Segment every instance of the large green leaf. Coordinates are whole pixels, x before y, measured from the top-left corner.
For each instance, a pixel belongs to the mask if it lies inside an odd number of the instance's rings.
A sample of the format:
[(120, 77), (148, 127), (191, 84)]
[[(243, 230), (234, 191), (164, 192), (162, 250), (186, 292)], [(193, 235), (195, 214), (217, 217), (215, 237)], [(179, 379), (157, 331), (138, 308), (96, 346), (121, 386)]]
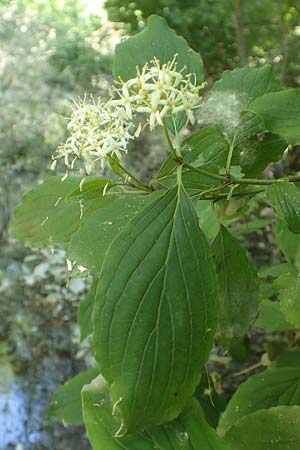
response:
[(83, 414), (88, 436), (94, 450), (199, 450), (199, 445), (201, 445), (201, 450), (228, 450), (227, 445), (221, 441), (213, 429), (211, 429), (205, 421), (203, 414), (199, 405), (196, 400), (191, 400), (188, 405), (179, 417), (172, 422), (156, 427), (151, 428), (142, 433), (137, 433), (119, 437), (115, 437), (120, 427), (120, 420), (116, 416), (112, 414), (113, 406), (110, 399), (108, 385), (100, 375), (90, 384), (85, 386), (82, 391)]
[(25, 195), (22, 203), (15, 208), (14, 215), (15, 216), (11, 226), (11, 232), (15, 238), (29, 246), (40, 247), (57, 243), (66, 242), (78, 227), (80, 220), (80, 206), (78, 202), (68, 202), (64, 199), (68, 194), (78, 187), (80, 183), (81, 178), (72, 176), (62, 182), (60, 177), (53, 177), (49, 178), (44, 182)]
[(93, 211), (99, 207), (109, 203), (112, 196), (108, 197), (100, 196), (96, 199), (85, 198), (80, 205), (78, 198), (70, 199), (65, 199), (69, 194), (79, 187), (82, 178), (75, 176), (71, 176), (62, 181), (60, 177), (51, 177), (41, 184), (25, 195), (22, 203), (15, 208), (14, 215), (15, 216), (11, 226), (11, 232), (15, 238), (29, 246), (36, 247), (41, 247), (58, 243), (63, 245), (69, 241), (72, 235), (77, 229), (83, 217), (85, 218)]
[[(214, 125), (199, 130), (183, 141), (182, 146), (182, 156), (185, 161), (205, 171), (218, 174), (221, 168), (225, 167), (228, 151), (229, 149), (228, 144), (219, 127)], [(204, 189), (213, 184), (214, 185), (222, 183), (213, 178), (190, 171), (184, 172), (182, 177), (184, 185), (187, 189)]]
[[(213, 173), (218, 173), (221, 168), (225, 167), (228, 150), (228, 144), (225, 138), (222, 134), (218, 126), (213, 125), (201, 129), (187, 138), (183, 141), (181, 151), (183, 159), (194, 166)], [(182, 176), (183, 184), (188, 189), (194, 189), (198, 190), (207, 188), (207, 185), (221, 184), (213, 178), (188, 171), (184, 171)], [(176, 181), (176, 172), (173, 171), (177, 166), (171, 155), (166, 160), (160, 170), (155, 180), (163, 185), (170, 186), (174, 185)]]
[(226, 436), (226, 440), (230, 446), (232, 450), (298, 450), (300, 439), (300, 406), (295, 406), (291, 407), (287, 406), (282, 406), (264, 410), (258, 411), (241, 419), (229, 432)]
[[(252, 219), (252, 217), (250, 217), (250, 221), (245, 223), (240, 223), (240, 221), (239, 221), (233, 226), (231, 230), (232, 234), (236, 237), (240, 236), (254, 233), (268, 226), (274, 224), (275, 220), (270, 218), (266, 219), (262, 218), (256, 218), (254, 215)], [(242, 211), (243, 216), (244, 215), (244, 211)], [(230, 203), (229, 201), (229, 206), (231, 206)]]
[(246, 67), (224, 72), (221, 79), (215, 82), (212, 91), (225, 92), (225, 91), (235, 93), (240, 103), (240, 110), (244, 109), (251, 101), (258, 97), (260, 97), (267, 93), (281, 90), (280, 82), (275, 78), (271, 65), (266, 65), (260, 68), (256, 68)]
[(81, 398), (81, 390), (84, 385), (91, 382), (99, 374), (98, 369), (94, 368), (80, 373), (73, 378), (69, 380), (62, 386), (57, 389), (54, 394), (48, 412), (48, 417), (55, 416), (64, 422), (73, 425), (83, 425)]
[(203, 233), (200, 229), (193, 206), (181, 183), (148, 206), (129, 223), (112, 243), (107, 252), (101, 273), (94, 311), (94, 354), (103, 374), (111, 384), (113, 401), (123, 400), (117, 404), (123, 415), (126, 428), (131, 431), (171, 420), (179, 414), (198, 384), (202, 367), (208, 357), (217, 323), (218, 309), (217, 278), (209, 246)]
[(297, 272), (296, 267), (291, 264), (287, 262), (276, 264), (270, 266), (262, 267), (259, 272), (260, 279), (261, 278), (276, 278), (285, 273)]
[(261, 135), (264, 126), (260, 118), (252, 112), (245, 113), (241, 116), (241, 112), (247, 107), (252, 100), (267, 93), (280, 90), (280, 85), (274, 76), (271, 66), (267, 65), (261, 68), (253, 68), (247, 67), (224, 72), (222, 78), (214, 84), (207, 105), (208, 110), (212, 109), (212, 116), (221, 128), (228, 141), (228, 145), (233, 149), (233, 157), (232, 164), (240, 165), (243, 173), (247, 176), (256, 176), (260, 174), (270, 162), (279, 160), (285, 148), (286, 144), (284, 140), (272, 135)]
[(293, 273), (288, 273), (282, 275), (277, 279), (275, 283), (279, 290), (280, 306), (283, 313), (287, 321), (296, 327), (300, 329), (300, 273), (297, 274)]
[(265, 299), (260, 302), (259, 309), (259, 315), (258, 319), (255, 324), (255, 326), (265, 329), (269, 331), (285, 331), (290, 330), (294, 328), (285, 318), (281, 310), (279, 302), (275, 302), (270, 300)]
[(259, 279), (254, 265), (247, 252), (230, 233), (224, 226), (221, 226), (219, 233), (213, 244), (213, 249), (219, 280), (221, 296), (221, 309), (219, 329), (220, 334), (224, 337), (229, 338), (236, 336), (243, 336), (247, 331), (250, 325), (254, 322), (257, 312), (259, 300)]
[(264, 133), (247, 140), (237, 146), (234, 153), (235, 163), (240, 165), (242, 170), (246, 177), (255, 177), (261, 174), (266, 167), (272, 162), (275, 162), (281, 159), (284, 152), (287, 147), (287, 144), (285, 140), (279, 136), (268, 133)]
[(278, 244), (280, 249), (289, 262), (295, 265), (300, 270), (300, 236), (291, 232), (288, 228), (287, 224), (279, 219), (276, 224), (275, 232), (276, 240)]
[(194, 74), (197, 84), (202, 84), (204, 77), (203, 63), (200, 54), (189, 48), (187, 43), (183, 38), (176, 35), (175, 31), (169, 28), (165, 19), (155, 15), (151, 15), (148, 19), (147, 27), (141, 32), (119, 43), (116, 47), (113, 72), (116, 78), (121, 77), (124, 81), (137, 76), (136, 67), (142, 68), (146, 63), (151, 61), (156, 58), (163, 64), (172, 61), (175, 55), (177, 55), (177, 70), (183, 70), (183, 73)]
[(282, 351), (273, 363), (274, 368), (275, 367), (291, 367), (296, 368), (300, 371), (300, 352), (299, 348), (294, 350), (290, 350)]
[(102, 194), (105, 187), (107, 189), (114, 186), (116, 183), (112, 180), (106, 178), (90, 177), (87, 178), (83, 178), (83, 182), (73, 191), (68, 195), (68, 198), (75, 197), (89, 196), (90, 199), (92, 195), (94, 196), (98, 196)]
[(216, 215), (213, 209), (213, 203), (209, 200), (202, 200), (198, 201), (195, 207), (198, 216), (200, 227), (205, 234), (208, 240), (214, 239), (218, 233), (219, 229), (219, 223)]
[(287, 224), (290, 231), (299, 235), (300, 231), (300, 190), (292, 183), (285, 181), (280, 181), (268, 187), (267, 192), (266, 190), (267, 199), (270, 204), (274, 209), (280, 218), (284, 220)]
[(259, 117), (251, 112), (248, 112), (240, 117), (235, 126), (228, 130), (224, 129), (223, 132), (228, 141), (228, 145), (233, 149), (232, 165), (240, 165), (243, 174), (247, 177), (256, 177), (272, 162), (278, 161), (282, 156), (287, 146), (286, 141), (281, 137), (268, 133), (262, 133), (263, 125)]
[(248, 109), (258, 114), (263, 121), (266, 129), (275, 134), (279, 134), (287, 140), (289, 144), (295, 145), (300, 143), (300, 89), (289, 89), (279, 92), (269, 93), (255, 100), (249, 105)]
[(68, 257), (87, 268), (92, 275), (99, 275), (106, 251), (112, 241), (134, 216), (148, 204), (161, 195), (161, 191), (150, 195), (128, 196), (124, 195), (116, 199), (105, 207), (100, 209), (82, 222), (77, 232), (72, 237), (69, 247)]
[(92, 333), (92, 317), (95, 295), (96, 297), (96, 292), (98, 281), (98, 279), (94, 279), (91, 287), (89, 291), (86, 295), (84, 299), (80, 303), (78, 317), (78, 321), (80, 328), (80, 336), (82, 342), (85, 338)]
[(134, 450), (140, 448), (144, 450), (154, 450), (152, 439), (146, 435), (140, 433), (135, 435), (120, 437), (121, 438), (114, 437), (120, 427), (120, 421), (113, 411), (113, 407), (109, 393), (109, 385), (103, 377), (100, 375), (90, 383), (84, 386), (82, 390), (82, 399), (83, 417), (88, 436), (94, 450), (118, 450), (122, 449), (129, 450)]
[(221, 79), (215, 82), (211, 91), (211, 96), (208, 97), (207, 107), (210, 109), (215, 108), (214, 113), (212, 110), (212, 116), (222, 129), (228, 140), (231, 145), (236, 146), (245, 142), (254, 136), (258, 132), (263, 130), (263, 125), (259, 117), (252, 112), (241, 115), (241, 112), (244, 111), (251, 101), (267, 93), (280, 90), (280, 85), (274, 76), (271, 66), (267, 65), (261, 68), (256, 68), (246, 67), (224, 72)]
[(213, 125), (201, 129), (191, 135), (182, 142), (182, 154), (185, 160), (197, 167), (201, 167), (212, 172), (218, 172), (220, 168), (224, 167), (228, 151), (228, 144), (221, 131), (217, 125)]
[[(235, 149), (239, 146), (244, 146), (248, 141), (253, 142), (257, 142), (257, 135), (262, 129), (262, 123), (258, 116), (252, 112), (248, 112), (240, 117), (235, 126), (233, 121), (233, 126), (232, 130), (227, 131), (225, 126), (223, 131), (229, 143), (229, 145), (234, 147)], [(223, 123), (221, 121), (220, 125)], [(234, 154), (238, 152), (235, 151)]]
[(268, 409), (272, 407), (284, 405), (300, 405), (300, 368), (288, 367), (271, 368), (249, 377), (247, 381), (241, 384), (233, 396), (228, 405), (220, 420), (218, 430), (222, 436), (236, 423), (243, 417), (262, 409)]

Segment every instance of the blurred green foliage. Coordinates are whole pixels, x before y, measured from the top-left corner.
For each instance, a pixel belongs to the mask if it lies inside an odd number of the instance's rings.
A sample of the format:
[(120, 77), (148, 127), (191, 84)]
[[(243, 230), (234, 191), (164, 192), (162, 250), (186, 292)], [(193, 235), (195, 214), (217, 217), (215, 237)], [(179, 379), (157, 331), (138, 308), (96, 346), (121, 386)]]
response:
[[(223, 70), (233, 68), (241, 64), (238, 37), (239, 30), (244, 38), (244, 50), (249, 63), (253, 65), (261, 65), (268, 62), (275, 66), (275, 70), (285, 84), (292, 85), (300, 85), (300, 0), (294, 0), (203, 0), (142, 0), (138, 1), (124, 0), (106, 0), (105, 5), (109, 19), (115, 22), (124, 22), (126, 26), (126, 33), (134, 33), (144, 27), (146, 19), (149, 15), (155, 13), (163, 16), (167, 19), (170, 26), (187, 39), (191, 47), (200, 52), (203, 58), (208, 75), (214, 78), (218, 78)], [(237, 24), (239, 13), (241, 13), (241, 23)]]
[[(36, 251), (26, 249), (15, 242), (7, 233), (13, 207), (19, 202), (23, 193), (49, 175), (52, 155), (58, 145), (66, 139), (67, 120), (73, 100), (87, 92), (105, 96), (111, 72), (111, 56), (107, 33), (101, 14), (88, 14), (81, 0), (0, 0), (0, 233), (0, 315), (2, 319), (0, 327), (0, 340), (7, 350), (0, 352), (0, 366), (4, 366), (6, 355), (16, 375), (22, 372), (29, 401), (28, 410), (21, 409), (17, 415), (11, 405), (1, 411), (5, 428), (0, 431), (0, 447), (8, 445), (17, 448), (32, 449), (40, 445), (44, 448), (89, 448), (80, 431), (67, 431), (55, 425), (46, 425), (45, 418), (50, 395), (57, 385), (72, 375), (77, 364), (74, 360), (77, 347), (70, 351), (77, 334), (75, 323), (78, 302), (87, 285), (87, 280), (72, 279), (66, 288), (68, 276), (64, 252)], [(46, 365), (51, 352), (51, 364)], [(8, 395), (14, 396), (14, 386)], [(30, 440), (34, 434), (35, 444)]]
[(72, 100), (90, 91), (99, 95), (106, 91), (106, 81), (111, 72), (111, 57), (104, 43), (107, 37), (101, 22), (103, 18), (99, 15), (86, 14), (81, 2), (77, 0), (67, 0), (63, 2), (57, 0), (43, 1), (20, 0), (12, 1), (0, 2), (0, 156), (1, 160), (0, 177), (0, 236), (6, 230), (12, 207), (19, 199), (21, 192), (25, 190), (48, 170), (51, 162), (50, 156), (54, 153), (56, 146), (65, 140), (67, 119)]

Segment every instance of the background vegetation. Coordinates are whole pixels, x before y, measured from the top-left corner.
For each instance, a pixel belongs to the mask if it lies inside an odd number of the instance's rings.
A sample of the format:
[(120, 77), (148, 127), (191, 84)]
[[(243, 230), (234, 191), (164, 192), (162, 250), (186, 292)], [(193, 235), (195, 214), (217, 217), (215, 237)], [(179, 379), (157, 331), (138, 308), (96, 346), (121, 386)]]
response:
[[(113, 43), (123, 34), (134, 33), (144, 27), (147, 16), (156, 13), (166, 17), (171, 27), (186, 38), (191, 46), (202, 54), (209, 82), (219, 78), (224, 70), (243, 65), (260, 66), (269, 62), (285, 86), (300, 86), (300, 0), (142, 0), (133, 2), (126, 0), (107, 0), (104, 5), (108, 19), (98, 0), (87, 2), (76, 0), (0, 0), (0, 241), (1, 245), (0, 262), (0, 331), (0, 450), (17, 449), (31, 450), (38, 449), (72, 450), (88, 448), (82, 430), (64, 429), (57, 423), (46, 421), (45, 417), (51, 394), (55, 388), (89, 362), (89, 342), (84, 342), (79, 347), (78, 331), (74, 323), (80, 299), (86, 290), (89, 280), (73, 279), (67, 284), (68, 275), (63, 252), (30, 251), (19, 245), (9, 237), (8, 229), (13, 207), (28, 189), (49, 175), (51, 156), (57, 145), (65, 139), (67, 118), (73, 100), (86, 92), (106, 96), (111, 73)], [(155, 139), (144, 134), (132, 150), (129, 162), (145, 177), (145, 158), (151, 158), (158, 166), (163, 152)], [(270, 245), (268, 250), (255, 246), (255, 235), (250, 235), (247, 243), (259, 264), (267, 264), (277, 256), (272, 253), (272, 237), (269, 227), (259, 232)], [(225, 357), (225, 364), (238, 357), (243, 364), (242, 351), (247, 352), (248, 341), (232, 349), (231, 357)], [(296, 157), (285, 162), (297, 168), (297, 151)], [(252, 345), (257, 346), (257, 353), (262, 352), (258, 337)], [(272, 169), (281, 172), (285, 168), (276, 166)], [(229, 393), (232, 386), (222, 386)], [(153, 150), (148, 152), (149, 142)]]

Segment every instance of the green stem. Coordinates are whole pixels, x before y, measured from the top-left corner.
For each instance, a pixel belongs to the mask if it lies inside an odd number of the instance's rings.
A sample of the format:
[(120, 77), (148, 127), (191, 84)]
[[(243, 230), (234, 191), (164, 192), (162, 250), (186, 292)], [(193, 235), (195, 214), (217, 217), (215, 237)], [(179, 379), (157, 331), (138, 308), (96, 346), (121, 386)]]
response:
[(278, 181), (282, 181), (281, 180), (267, 179), (249, 179), (245, 178), (241, 179), (234, 179), (233, 177), (232, 182), (232, 184), (237, 184), (264, 185), (271, 185), (278, 182)]
[(284, 178), (280, 179), (280, 181), (296, 182), (300, 182), (300, 175), (298, 174), (299, 175), (294, 175), (288, 176)]
[(242, 375), (248, 374), (250, 372), (263, 366), (263, 364), (261, 361), (257, 363), (240, 371), (233, 374), (233, 377), (238, 377)]
[(118, 161), (116, 161), (116, 163), (121, 170), (125, 173), (133, 180), (138, 184), (138, 186), (132, 185), (134, 187), (138, 187), (142, 188), (147, 191), (152, 191), (152, 189), (148, 186), (142, 182), (126, 168)]
[[(259, 193), (261, 193), (265, 191), (264, 189), (256, 189), (258, 190), (254, 190), (241, 192), (232, 193), (231, 197), (241, 197), (253, 194), (255, 195)], [(203, 200), (217, 200), (225, 198), (228, 198), (228, 193), (219, 193), (221, 194), (217, 194), (203, 197)]]
[(182, 165), (179, 165), (177, 168), (177, 184), (180, 185), (181, 185), (182, 175)]
[(231, 163), (233, 155), (234, 147), (233, 142), (230, 146), (227, 158), (226, 165), (226, 173), (229, 178), (230, 174)]
[(160, 183), (162, 180), (167, 179), (176, 171), (178, 166), (174, 166), (176, 167), (172, 167), (172, 168), (165, 176), (158, 178), (154, 178), (152, 181), (151, 179), (150, 185), (153, 185), (155, 183)]
[(176, 160), (178, 158), (176, 152), (176, 151), (172, 143), (168, 130), (165, 120), (163, 122), (163, 127), (165, 136), (170, 149), (173, 156)]
[(219, 181), (223, 181), (227, 183), (231, 182), (231, 178), (230, 180), (228, 177), (212, 173), (206, 171), (193, 166), (188, 163), (187, 163), (184, 161), (182, 161), (183, 166), (187, 168), (191, 171), (193, 171), (200, 174), (210, 178), (215, 179)]
[(217, 180), (222, 181), (228, 185), (238, 185), (242, 184), (253, 185), (271, 185), (283, 181), (300, 181), (300, 176), (294, 176), (285, 178), (277, 179), (254, 179), (242, 178), (240, 179), (211, 173), (193, 166), (183, 161), (182, 162), (183, 165), (190, 170), (200, 174)]
[(198, 198), (199, 199), (206, 194), (210, 194), (211, 193), (225, 188), (227, 186), (222, 185), (213, 188), (202, 191), (196, 194), (191, 195), (190, 197), (194, 199)]
[(128, 191), (130, 190), (115, 191), (111, 191), (106, 193), (105, 196), (114, 195), (148, 195), (149, 193), (149, 192), (143, 189), (144, 190), (136, 190)]

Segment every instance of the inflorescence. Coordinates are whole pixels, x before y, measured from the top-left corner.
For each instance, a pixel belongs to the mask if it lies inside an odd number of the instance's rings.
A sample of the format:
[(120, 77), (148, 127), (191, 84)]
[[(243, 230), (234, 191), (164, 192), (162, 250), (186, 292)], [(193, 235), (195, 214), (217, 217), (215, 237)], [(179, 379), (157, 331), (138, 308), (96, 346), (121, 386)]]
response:
[(165, 126), (166, 117), (174, 117), (179, 113), (185, 113), (186, 124), (195, 124), (195, 111), (201, 104), (200, 92), (204, 85), (197, 86), (192, 80), (192, 74), (183, 75), (183, 69), (177, 72), (176, 57), (170, 62), (162, 65), (156, 58), (150, 64), (145, 64), (141, 71), (137, 67), (137, 76), (124, 82), (122, 81), (115, 82), (111, 89), (111, 98), (104, 104), (100, 99), (89, 102), (85, 100), (76, 102), (68, 126), (69, 136), (65, 144), (59, 147), (53, 161), (52, 167), (56, 166), (56, 160), (63, 157), (67, 168), (73, 169), (76, 159), (83, 158), (85, 169), (89, 174), (98, 161), (103, 168), (108, 155), (115, 156), (120, 159), (123, 152), (127, 153), (129, 142), (140, 134), (142, 127), (142, 116), (146, 116), (146, 124), (152, 130), (159, 126)]

